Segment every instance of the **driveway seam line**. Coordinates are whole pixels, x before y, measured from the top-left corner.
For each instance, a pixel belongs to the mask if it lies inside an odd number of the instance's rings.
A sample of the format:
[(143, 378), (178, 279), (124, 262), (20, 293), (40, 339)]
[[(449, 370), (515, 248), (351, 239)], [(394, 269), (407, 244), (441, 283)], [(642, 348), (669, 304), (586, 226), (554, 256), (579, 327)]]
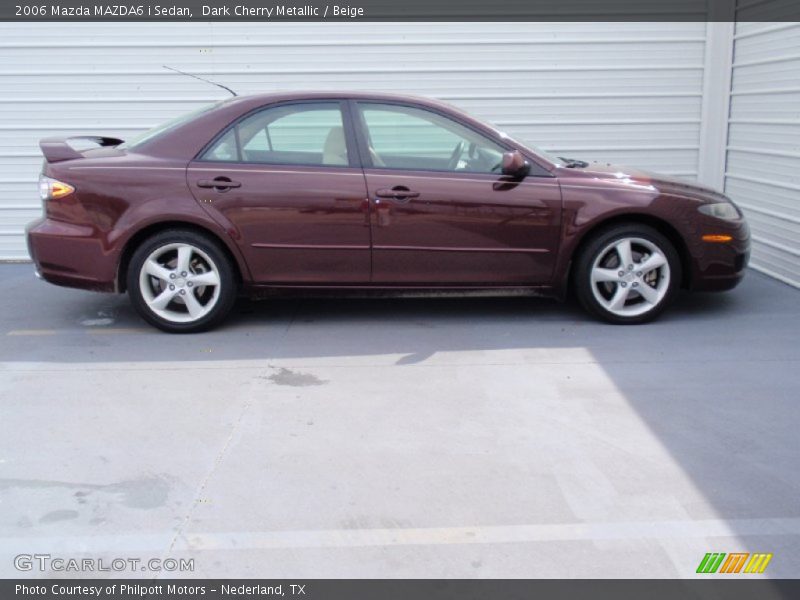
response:
[(249, 409), (252, 403), (252, 396), (245, 403), (225, 442), (215, 458), (211, 468), (203, 479), (195, 494), (191, 505), (185, 517), (179, 526), (169, 545), (163, 558), (167, 558), (173, 551), (179, 539), (185, 539), (183, 532), (203, 498), (203, 494), (213, 476), (217, 471), (232, 444), (233, 439), (240, 428), (245, 416)]

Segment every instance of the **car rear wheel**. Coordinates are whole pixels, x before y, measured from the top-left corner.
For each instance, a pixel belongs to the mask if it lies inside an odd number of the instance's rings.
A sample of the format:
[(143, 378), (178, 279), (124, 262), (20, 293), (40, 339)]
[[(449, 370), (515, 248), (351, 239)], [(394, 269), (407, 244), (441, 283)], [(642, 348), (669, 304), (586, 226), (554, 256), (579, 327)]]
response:
[(217, 243), (206, 236), (192, 231), (168, 230), (150, 237), (136, 249), (131, 259), (127, 275), (127, 287), (133, 305), (145, 320), (164, 331), (179, 333), (187, 333), (204, 331), (218, 324), (228, 313), (234, 304), (237, 293), (237, 282), (234, 273), (234, 267), (226, 254)]
[(589, 241), (577, 259), (575, 275), (575, 287), (579, 302), (591, 313), (609, 322), (621, 324), (631, 324), (647, 322), (657, 317), (671, 302), (679, 286), (681, 278), (681, 264), (676, 249), (665, 236), (653, 228), (638, 224), (616, 226), (599, 234)]

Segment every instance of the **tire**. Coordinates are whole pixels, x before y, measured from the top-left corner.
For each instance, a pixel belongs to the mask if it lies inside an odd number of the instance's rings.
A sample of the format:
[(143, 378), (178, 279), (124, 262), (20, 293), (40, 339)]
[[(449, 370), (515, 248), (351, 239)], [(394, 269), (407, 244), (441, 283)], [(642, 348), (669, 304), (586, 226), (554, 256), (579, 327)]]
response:
[(642, 224), (631, 223), (614, 226), (595, 235), (586, 243), (576, 260), (573, 282), (579, 302), (591, 314), (605, 321), (616, 324), (636, 324), (648, 322), (659, 316), (674, 299), (682, 278), (680, 257), (672, 243), (656, 229)]
[(217, 242), (205, 235), (194, 231), (174, 229), (160, 232), (145, 240), (133, 253), (127, 271), (127, 288), (132, 304), (145, 321), (164, 331), (172, 333), (193, 333), (208, 330), (219, 324), (232, 309), (238, 294), (238, 285), (234, 266), (226, 253)]

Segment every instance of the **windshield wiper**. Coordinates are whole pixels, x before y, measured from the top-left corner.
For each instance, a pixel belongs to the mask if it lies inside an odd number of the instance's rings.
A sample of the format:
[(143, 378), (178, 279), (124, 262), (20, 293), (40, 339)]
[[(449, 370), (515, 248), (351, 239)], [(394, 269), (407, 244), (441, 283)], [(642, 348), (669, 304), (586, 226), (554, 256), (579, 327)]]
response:
[(562, 157), (557, 157), (566, 163), (566, 168), (584, 168), (589, 166), (589, 163), (585, 161), (574, 159)]

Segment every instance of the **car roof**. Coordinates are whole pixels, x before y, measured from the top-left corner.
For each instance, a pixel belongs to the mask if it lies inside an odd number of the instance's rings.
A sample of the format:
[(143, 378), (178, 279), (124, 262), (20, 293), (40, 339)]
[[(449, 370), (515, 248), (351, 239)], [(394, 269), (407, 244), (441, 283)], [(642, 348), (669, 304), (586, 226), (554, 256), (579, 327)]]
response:
[(405, 102), (455, 110), (453, 106), (441, 101), (426, 97), (413, 95), (384, 92), (356, 91), (341, 91), (309, 90), (307, 91), (279, 91), (238, 96), (230, 101), (239, 101), (251, 103), (261, 103), (265, 104), (282, 101), (304, 100), (341, 99), (368, 100), (395, 102)]

